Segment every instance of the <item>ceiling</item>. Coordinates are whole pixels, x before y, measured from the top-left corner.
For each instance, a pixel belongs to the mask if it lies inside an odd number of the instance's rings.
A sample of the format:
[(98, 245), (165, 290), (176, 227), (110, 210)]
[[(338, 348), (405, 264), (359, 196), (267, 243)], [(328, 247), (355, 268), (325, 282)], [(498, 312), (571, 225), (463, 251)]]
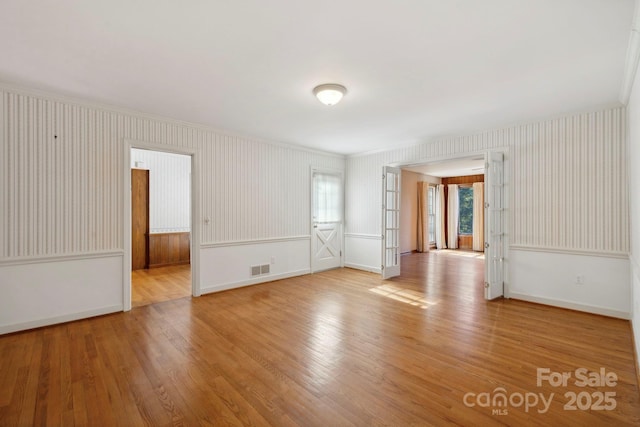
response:
[(474, 157), (428, 163), (420, 165), (415, 165), (403, 166), (402, 169), (426, 175), (443, 178), (484, 174), (484, 169), (485, 159), (481, 156), (476, 156)]
[[(255, 1), (194, 0), (183, 2), (148, 0), (42, 0), (38, 1), (2, 0), (0, 7), (0, 81), (204, 125), (256, 138), (345, 154), (364, 152), (423, 142), (442, 137), (542, 119), (558, 115), (618, 104), (634, 5), (633, 0), (469, 0), (327, 1), (319, 2), (285, 0)], [(341, 103), (330, 108), (319, 103), (312, 95), (313, 88), (320, 83), (341, 83), (349, 90)]]

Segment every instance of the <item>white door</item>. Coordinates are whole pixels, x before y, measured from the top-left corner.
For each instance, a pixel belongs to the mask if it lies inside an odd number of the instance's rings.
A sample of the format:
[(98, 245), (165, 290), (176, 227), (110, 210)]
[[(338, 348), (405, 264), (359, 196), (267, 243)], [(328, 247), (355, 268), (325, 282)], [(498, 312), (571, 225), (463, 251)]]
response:
[(487, 156), (485, 207), (485, 298), (491, 300), (504, 295), (504, 224), (505, 216), (503, 152), (489, 152)]
[(386, 279), (400, 275), (400, 191), (401, 169), (392, 167), (383, 167), (382, 216), (382, 278)]
[(311, 223), (311, 271), (315, 272), (335, 268), (342, 266), (342, 244), (343, 192), (342, 175), (338, 172), (331, 172), (312, 170), (312, 203), (311, 210), (312, 214)]

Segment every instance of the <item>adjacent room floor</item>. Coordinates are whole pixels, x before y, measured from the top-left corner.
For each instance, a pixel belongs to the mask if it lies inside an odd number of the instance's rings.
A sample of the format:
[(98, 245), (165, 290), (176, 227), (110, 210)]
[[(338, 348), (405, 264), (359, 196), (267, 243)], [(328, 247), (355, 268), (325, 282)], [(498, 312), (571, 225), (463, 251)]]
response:
[(148, 269), (141, 269), (132, 271), (132, 307), (137, 307), (160, 302), (168, 301), (180, 298), (188, 297), (192, 294), (191, 289), (191, 271), (189, 263), (182, 265), (171, 266)]
[[(350, 269), (335, 270), (197, 297), (190, 297), (138, 307), (127, 313), (119, 313), (0, 337), (0, 425), (252, 425), (257, 426), (420, 425), (639, 425), (640, 405), (629, 322), (621, 320), (513, 300), (484, 301), (483, 296), (482, 259), (441, 252), (403, 256), (401, 277), (384, 282), (378, 275)], [(570, 374), (565, 384), (550, 381), (565, 372)], [(580, 373), (592, 380), (587, 384), (579, 383)]]

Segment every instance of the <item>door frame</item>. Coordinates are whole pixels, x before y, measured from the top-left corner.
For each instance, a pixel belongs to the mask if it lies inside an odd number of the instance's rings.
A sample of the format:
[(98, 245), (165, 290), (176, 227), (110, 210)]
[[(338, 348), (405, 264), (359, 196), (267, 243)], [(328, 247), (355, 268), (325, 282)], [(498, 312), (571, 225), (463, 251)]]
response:
[[(510, 168), (509, 147), (498, 147), (488, 149), (458, 153), (454, 154), (402, 162), (397, 162), (384, 165), (389, 166), (402, 168), (461, 159), (482, 156), (485, 162), (485, 168), (488, 161), (489, 152), (499, 152), (503, 153), (504, 210), (508, 213), (503, 216), (503, 260), (504, 258), (503, 266), (504, 298), (510, 298), (509, 277), (508, 261), (509, 259), (509, 242), (511, 214), (510, 206), (512, 186), (510, 181), (511, 177)], [(488, 266), (488, 257), (485, 256), (485, 260), (484, 267), (486, 272)], [(486, 169), (485, 171), (485, 182), (486, 180)], [(383, 240), (382, 245), (385, 245)]]
[(124, 247), (123, 270), (123, 311), (131, 311), (131, 258), (132, 254), (131, 243), (131, 149), (135, 148), (168, 153), (186, 155), (191, 157), (191, 208), (190, 217), (191, 223), (190, 246), (191, 290), (192, 296), (197, 297), (201, 295), (200, 269), (200, 223), (197, 219), (200, 212), (200, 191), (199, 174), (200, 154), (197, 149), (135, 140), (125, 139), (124, 143), (123, 174), (123, 243)]
[(309, 235), (309, 262), (310, 273), (318, 272), (322, 270), (314, 269), (314, 250), (313, 246), (314, 232), (313, 206), (314, 200), (314, 187), (313, 176), (315, 172), (330, 174), (340, 176), (341, 184), (341, 211), (342, 219), (340, 225), (339, 235), (340, 239), (340, 268), (344, 267), (345, 253), (344, 225), (345, 221), (345, 186), (344, 171), (338, 169), (322, 168), (311, 166), (309, 170), (309, 225), (310, 234)]

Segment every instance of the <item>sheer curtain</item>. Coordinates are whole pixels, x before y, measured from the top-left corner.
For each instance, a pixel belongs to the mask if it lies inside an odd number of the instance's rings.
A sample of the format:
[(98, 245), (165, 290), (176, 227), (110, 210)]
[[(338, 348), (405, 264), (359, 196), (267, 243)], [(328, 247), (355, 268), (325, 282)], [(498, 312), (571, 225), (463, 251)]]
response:
[(447, 223), (448, 232), (447, 236), (448, 246), (451, 249), (458, 249), (458, 229), (459, 205), (458, 184), (448, 184)]
[(473, 183), (473, 251), (484, 251), (484, 183), (480, 182)]
[(417, 252), (427, 252), (429, 249), (429, 232), (428, 199), (428, 190), (429, 186), (427, 182), (418, 182), (418, 213), (417, 236)]
[(436, 248), (439, 249), (446, 249), (447, 247), (445, 239), (446, 232), (445, 227), (445, 218), (444, 185), (440, 183), (437, 187), (436, 202), (436, 228), (435, 226)]

